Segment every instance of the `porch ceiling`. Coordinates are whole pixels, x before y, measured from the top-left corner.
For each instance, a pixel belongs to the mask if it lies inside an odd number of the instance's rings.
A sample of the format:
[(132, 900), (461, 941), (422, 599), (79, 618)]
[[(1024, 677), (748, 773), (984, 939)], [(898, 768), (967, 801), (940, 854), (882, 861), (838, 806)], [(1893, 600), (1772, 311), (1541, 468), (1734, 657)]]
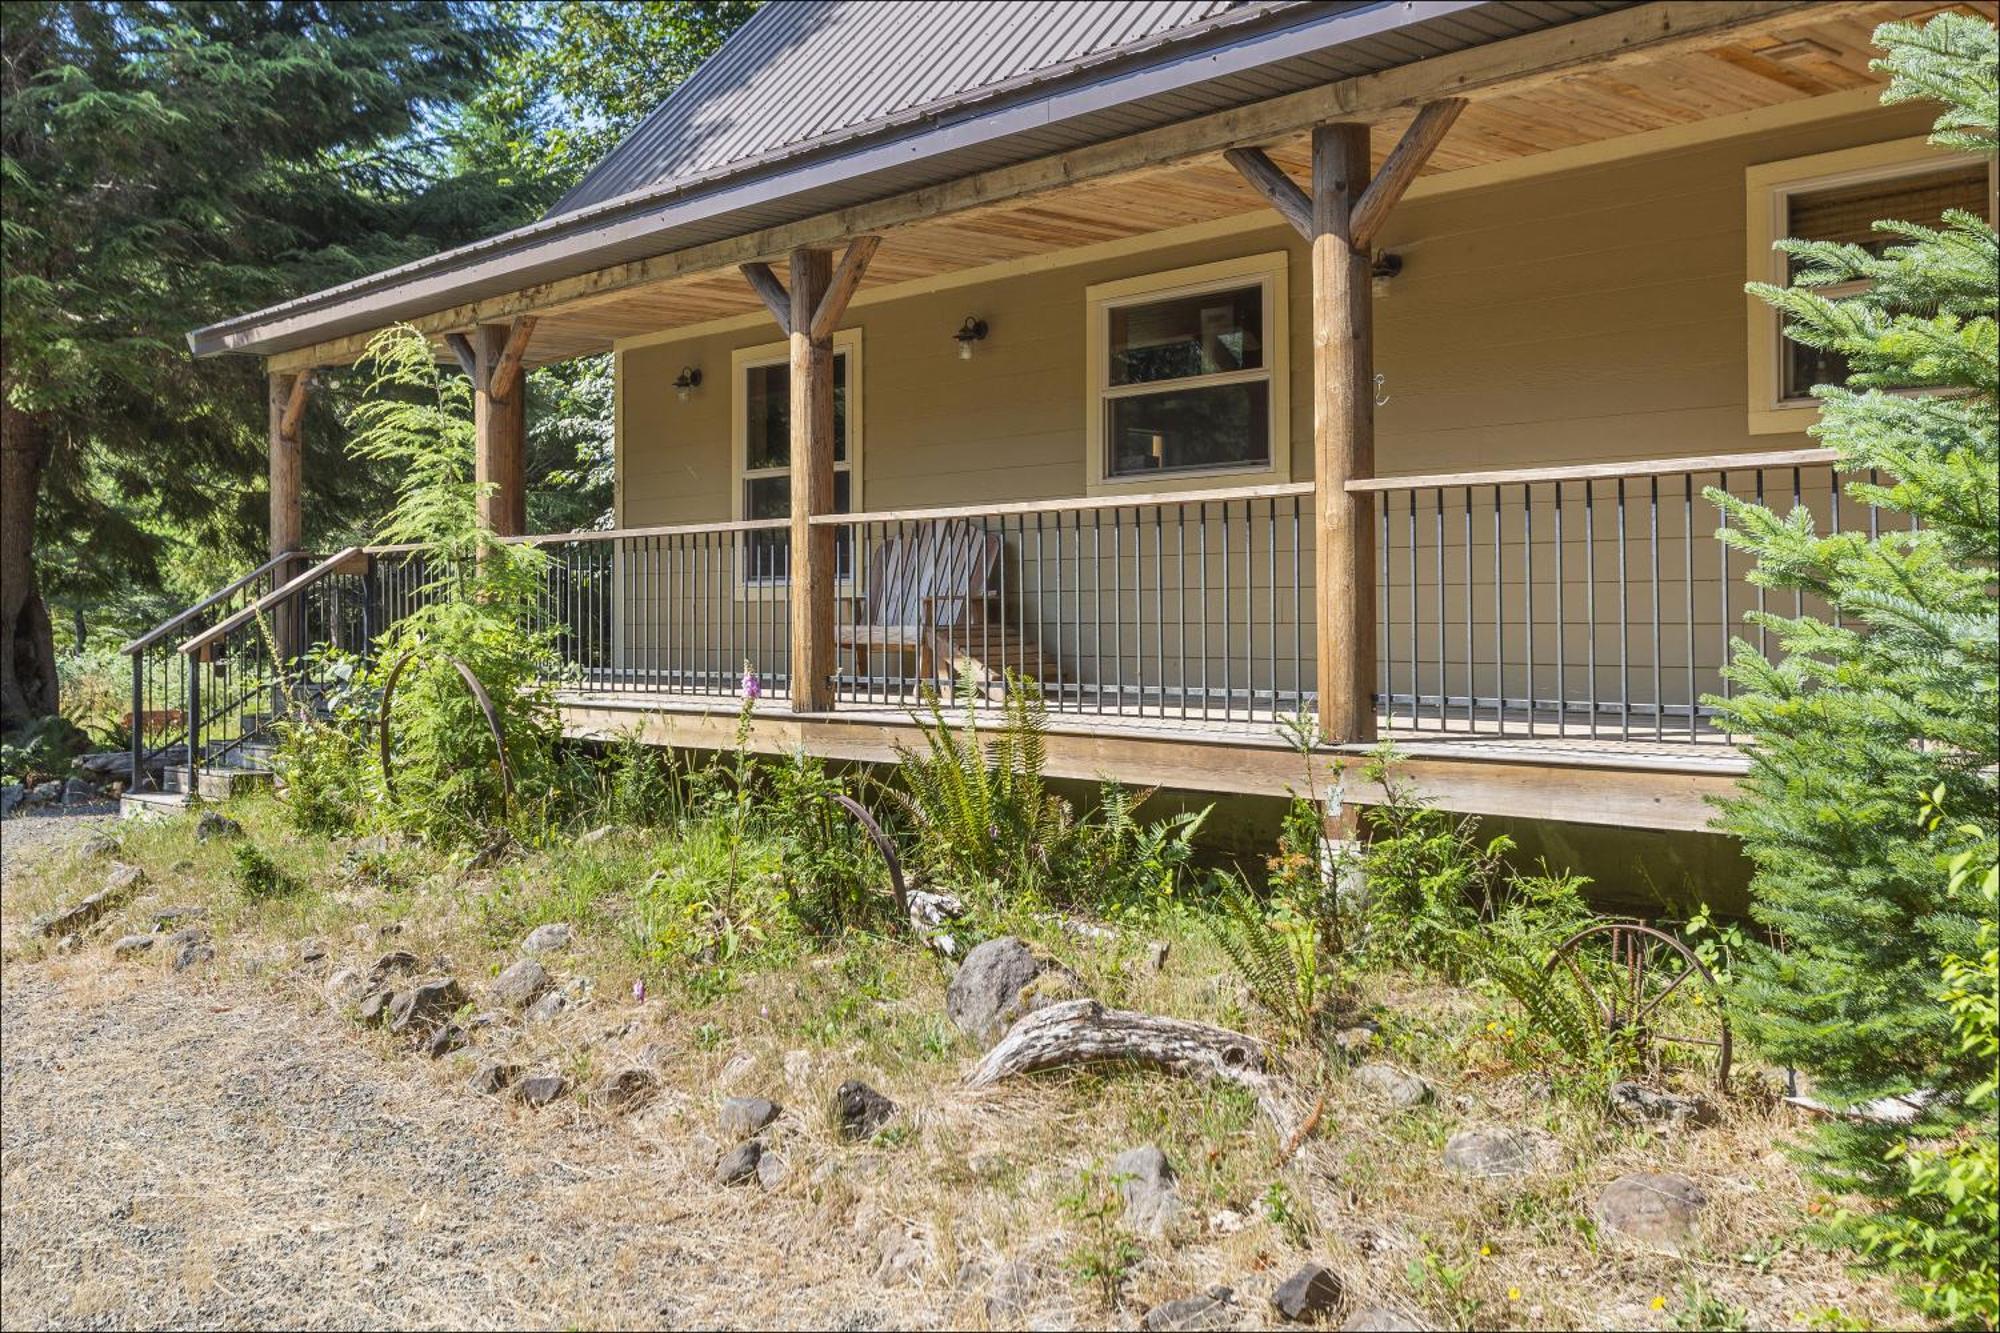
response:
[[(1948, 7), (1995, 19), (1995, 0), (1956, 4), (1892, 2), (1813, 6), (1764, 18), (1661, 51), (1640, 50), (1550, 76), (1469, 91), (1472, 102), (1424, 169), (1428, 177), (1880, 85), (1870, 68), (1872, 32), (1885, 19), (1920, 19)], [(867, 272), (863, 291), (1264, 210), (1268, 207), (1217, 152), (1163, 165), (1143, 167), (994, 204), (971, 207), (882, 229), (883, 242)], [(606, 291), (577, 280), (519, 294), (496, 308), (447, 312), (419, 324), (438, 334), (483, 319), (531, 311), (539, 317), (528, 362), (542, 364), (609, 350), (614, 340), (758, 312), (760, 303), (733, 264), (703, 272), (633, 282), (630, 270), (605, 278)], [(357, 337), (272, 358), (277, 368), (351, 360), (367, 340)], [(1306, 175), (1309, 136), (1302, 131), (1267, 144), (1271, 157), (1299, 177)], [(1375, 118), (1377, 154), (1395, 144), (1414, 107)]]

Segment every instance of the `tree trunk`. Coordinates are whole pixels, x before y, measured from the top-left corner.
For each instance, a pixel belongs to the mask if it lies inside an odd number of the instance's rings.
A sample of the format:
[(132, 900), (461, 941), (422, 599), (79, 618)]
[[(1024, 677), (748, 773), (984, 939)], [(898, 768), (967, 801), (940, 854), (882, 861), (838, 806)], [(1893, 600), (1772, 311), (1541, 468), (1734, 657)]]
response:
[(11, 378), (0, 371), (0, 726), (9, 729), (57, 710), (57, 678), (51, 619), (37, 585), (34, 555), (36, 505), (48, 447), (47, 424), (40, 417), (17, 409), (10, 401)]

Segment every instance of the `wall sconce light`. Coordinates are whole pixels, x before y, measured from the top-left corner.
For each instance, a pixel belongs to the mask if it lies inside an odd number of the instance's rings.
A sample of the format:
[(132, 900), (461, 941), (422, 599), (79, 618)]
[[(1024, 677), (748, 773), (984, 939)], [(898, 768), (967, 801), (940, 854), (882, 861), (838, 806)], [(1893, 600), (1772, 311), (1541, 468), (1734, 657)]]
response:
[(679, 401), (688, 401), (692, 391), (702, 383), (702, 373), (698, 368), (684, 367), (672, 384)]
[(958, 345), (960, 360), (968, 360), (972, 358), (974, 344), (988, 336), (988, 326), (986, 322), (973, 316), (968, 316), (953, 336)]
[(1371, 278), (1377, 281), (1384, 281), (1399, 275), (1403, 267), (1403, 261), (1400, 255), (1390, 252), (1383, 252), (1375, 257), (1371, 266)]

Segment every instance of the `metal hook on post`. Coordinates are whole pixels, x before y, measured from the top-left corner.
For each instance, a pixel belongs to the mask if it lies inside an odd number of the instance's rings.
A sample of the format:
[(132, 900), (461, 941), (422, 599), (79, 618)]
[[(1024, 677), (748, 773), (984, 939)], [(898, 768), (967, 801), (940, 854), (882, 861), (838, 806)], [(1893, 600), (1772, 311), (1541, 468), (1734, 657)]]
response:
[(1374, 406), (1378, 408), (1385, 406), (1390, 402), (1390, 396), (1382, 392), (1386, 379), (1386, 373), (1377, 372), (1373, 377), (1373, 386), (1375, 391)]

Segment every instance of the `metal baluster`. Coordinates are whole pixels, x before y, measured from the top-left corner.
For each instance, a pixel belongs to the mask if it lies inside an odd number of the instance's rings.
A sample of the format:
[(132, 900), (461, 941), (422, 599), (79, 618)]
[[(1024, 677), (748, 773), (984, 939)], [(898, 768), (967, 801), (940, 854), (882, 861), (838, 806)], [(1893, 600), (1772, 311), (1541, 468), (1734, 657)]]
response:
[[(1721, 677), (1720, 686), (1723, 699), (1727, 701), (1731, 696), (1731, 682), (1726, 672), (1734, 626), (1730, 614), (1730, 547), (1725, 538), (1728, 527), (1728, 509), (1719, 508), (1721, 526), (1716, 539), (1720, 553), (1719, 606), (1719, 645)], [(1719, 471), (1717, 489), (1726, 493), (1728, 488), (1728, 471)], [(1733, 727), (1724, 712), (1724, 739), (1733, 743)]]
[(1698, 699), (1697, 695), (1694, 575), (1694, 539), (1692, 489), (1695, 475), (1691, 473), (1684, 476), (1684, 612), (1687, 668), (1687, 698), (1690, 744), (1697, 740)]
[(1231, 544), (1231, 505), (1226, 499), (1221, 502), (1221, 540), (1222, 556), (1221, 571), (1222, 599), (1220, 627), (1223, 644), (1223, 716), (1226, 722), (1232, 717), (1234, 704), (1232, 670), (1234, 654), (1229, 645), (1228, 636), (1231, 625), (1231, 590), (1232, 584), (1230, 566)]
[(1628, 656), (1629, 634), (1629, 579), (1627, 575), (1627, 553), (1625, 483), (1621, 476), (1616, 483), (1620, 643), (1619, 647), (1621, 739), (1630, 740), (1630, 701)]
[(1649, 477), (1649, 554), (1651, 578), (1651, 650), (1656, 740), (1664, 740), (1664, 704), (1662, 671), (1663, 641), (1661, 622), (1660, 546), (1659, 541), (1659, 490), (1658, 477)]
[(1524, 483), (1522, 492), (1524, 508), (1524, 599), (1527, 730), (1529, 735), (1535, 735), (1537, 702), (1535, 660), (1534, 575), (1532, 518), (1533, 504), (1531, 484)]
[(1557, 634), (1556, 682), (1558, 738), (1566, 736), (1567, 696), (1566, 687), (1567, 631), (1565, 603), (1564, 543), (1565, 539), (1562, 500), (1562, 481), (1556, 480), (1553, 489), (1555, 619)]
[(1409, 566), (1410, 643), (1409, 648), (1410, 707), (1409, 712), (1412, 730), (1418, 729), (1419, 723), (1420, 684), (1419, 659), (1421, 628), (1419, 606), (1419, 566), (1417, 526), (1417, 493), (1414, 488), (1407, 492)]
[(1378, 601), (1380, 628), (1377, 661), (1370, 664), (1376, 667), (1382, 700), (1382, 714), (1385, 721), (1394, 724), (1394, 608), (1392, 562), (1393, 521), (1389, 491), (1381, 491), (1380, 496), (1380, 518), (1379, 525), (1381, 537), (1380, 582)]
[(1200, 502), (1197, 507), (1197, 528), (1200, 547), (1198, 574), (1200, 589), (1199, 603), (1202, 615), (1200, 664), (1201, 668), (1201, 714), (1204, 721), (1208, 720), (1210, 698), (1209, 659), (1210, 655), (1207, 576), (1209, 547), (1207, 540), (1206, 502)]
[(1177, 556), (1179, 571), (1177, 587), (1181, 591), (1179, 624), (1177, 630), (1178, 671), (1177, 682), (1180, 715), (1185, 718), (1190, 711), (1188, 698), (1189, 684), (1187, 669), (1187, 626), (1185, 593), (1188, 586), (1185, 543), (1186, 529), (1186, 505), (1180, 504), (1175, 507), (1177, 527)]
[(1473, 495), (1471, 486), (1462, 487), (1463, 512), (1465, 592), (1464, 627), (1467, 696), (1466, 705), (1466, 721), (1468, 732), (1475, 728), (1476, 696), (1476, 682), (1474, 617)]
[(1493, 488), (1493, 543), (1495, 590), (1495, 618), (1494, 622), (1496, 683), (1495, 715), (1497, 734), (1505, 735), (1504, 624), (1504, 585), (1502, 513), (1502, 487), (1496, 483)]

